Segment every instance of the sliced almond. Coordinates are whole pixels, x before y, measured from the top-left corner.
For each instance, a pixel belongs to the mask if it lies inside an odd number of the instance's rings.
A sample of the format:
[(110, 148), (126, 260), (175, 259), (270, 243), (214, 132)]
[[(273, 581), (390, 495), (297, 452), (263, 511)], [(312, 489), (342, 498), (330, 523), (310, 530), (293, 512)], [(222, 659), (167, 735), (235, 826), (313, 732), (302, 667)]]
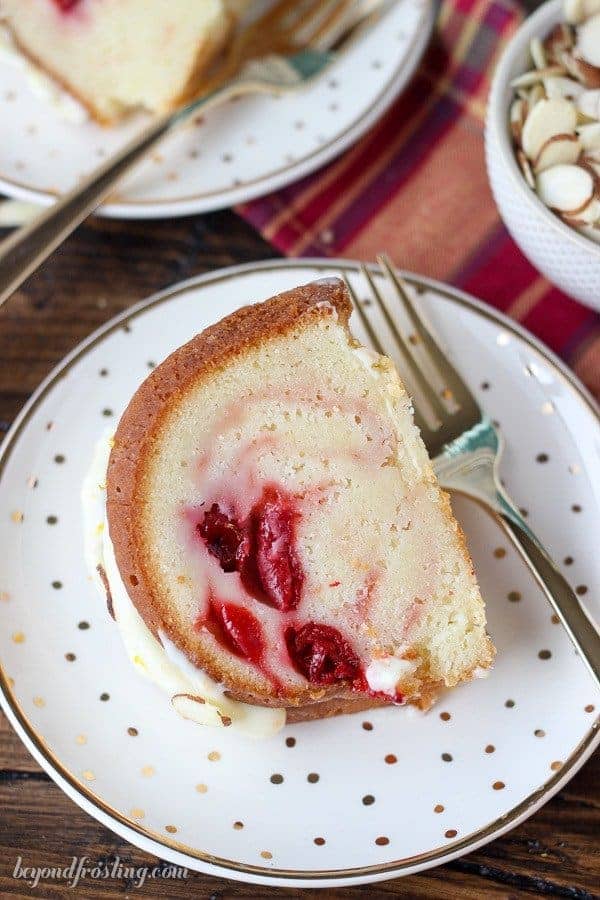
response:
[(514, 142), (520, 146), (523, 125), (527, 114), (527, 102), (520, 98), (516, 98), (513, 102), (510, 109), (510, 119), (511, 131)]
[(581, 146), (585, 150), (600, 150), (600, 122), (593, 123), (579, 126), (577, 130)]
[(202, 697), (186, 693), (172, 695), (171, 702), (172, 706), (181, 717), (203, 725), (214, 725), (218, 727), (223, 727), (222, 715), (216, 707), (207, 703)]
[(574, 227), (591, 226), (595, 226), (596, 223), (600, 223), (600, 201), (594, 197), (586, 206), (583, 210), (579, 211), (575, 216), (562, 215), (564, 222)]
[(586, 90), (577, 97), (576, 102), (577, 110), (584, 116), (593, 120), (600, 120), (600, 88), (593, 90)]
[(540, 38), (536, 37), (530, 41), (530, 55), (536, 69), (541, 70), (547, 67), (547, 63), (545, 50)]
[(574, 24), (578, 24), (583, 21), (585, 17), (584, 4), (584, 0), (565, 0), (564, 5), (564, 14), (567, 22)]
[(523, 127), (522, 136), (522, 146), (525, 153), (530, 160), (535, 160), (541, 149), (548, 140), (556, 135), (563, 135), (574, 134), (577, 123), (577, 112), (573, 103), (565, 99), (556, 98), (539, 101), (530, 111)]
[(546, 99), (545, 91), (542, 83), (538, 81), (529, 91), (527, 96), (528, 112), (541, 100)]
[(593, 241), (600, 244), (600, 228), (598, 227), (586, 225), (583, 225), (576, 228), (579, 232)]
[(549, 99), (560, 98), (575, 100), (585, 92), (585, 88), (580, 82), (568, 77), (562, 76), (551, 76), (543, 80), (546, 97)]
[(539, 173), (554, 166), (562, 164), (575, 164), (579, 158), (581, 150), (581, 146), (577, 135), (553, 135), (542, 147), (534, 163), (535, 172)]
[(600, 88), (600, 67), (591, 64), (582, 58), (574, 57), (575, 62), (578, 72), (577, 76), (583, 85), (590, 89)]
[(556, 65), (548, 66), (543, 69), (533, 69), (513, 79), (510, 85), (516, 89), (522, 87), (529, 87), (541, 81), (545, 78), (555, 75), (561, 75), (565, 74), (565, 66), (557, 63)]
[(564, 7), (564, 11), (565, 17), (569, 23), (576, 25), (581, 23), (600, 12), (600, 0), (565, 0)]
[(579, 26), (577, 33), (577, 41), (575, 49), (575, 55), (591, 66), (600, 68), (600, 11)]
[(517, 160), (518, 162), (524, 177), (528, 185), (532, 190), (536, 190), (536, 183), (532, 168), (530, 163), (523, 151), (520, 148), (517, 152)]
[(537, 194), (547, 207), (575, 218), (583, 211), (593, 198), (595, 189), (594, 179), (587, 170), (577, 165), (559, 165), (539, 173), (536, 180)]
[(544, 42), (544, 48), (548, 63), (552, 64), (558, 62), (557, 55), (560, 50), (570, 50), (573, 46), (574, 41), (572, 29), (566, 23), (558, 23)]

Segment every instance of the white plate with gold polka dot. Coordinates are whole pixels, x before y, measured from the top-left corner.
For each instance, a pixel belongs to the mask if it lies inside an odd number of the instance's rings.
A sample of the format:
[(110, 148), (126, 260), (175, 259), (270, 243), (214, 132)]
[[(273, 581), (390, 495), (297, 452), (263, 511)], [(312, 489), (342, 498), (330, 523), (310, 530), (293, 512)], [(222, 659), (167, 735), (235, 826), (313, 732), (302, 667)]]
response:
[[(488, 612), (489, 629), (499, 652), (492, 675), (449, 692), (428, 715), (392, 708), (292, 726), (263, 742), (179, 719), (164, 693), (134, 671), (107, 610), (88, 578), (83, 559), (80, 489), (98, 437), (119, 415), (149, 368), (196, 332), (239, 306), (344, 269), (361, 297), (364, 287), (356, 264), (330, 261), (281, 261), (223, 270), (164, 291), (108, 323), (68, 356), (35, 393), (5, 439), (0, 464), (0, 645), (2, 706), (26, 746), (61, 788), (88, 813), (139, 847), (178, 864), (227, 877), (267, 884), (319, 886), (373, 881), (434, 866), (476, 848), (524, 820), (566, 783), (596, 747), (599, 693), (533, 579), (493, 519), (464, 498), (454, 506), (468, 538)], [(506, 484), (593, 615), (600, 613), (600, 561), (597, 545), (600, 502), (599, 413), (589, 395), (560, 362), (518, 326), (455, 290), (407, 275), (448, 350), (490, 415), (499, 422), (508, 444), (502, 467)]]
[[(380, 21), (349, 48), (324, 75), (305, 90), (284, 97), (250, 96), (207, 113), (169, 138), (129, 177), (101, 210), (104, 215), (122, 218), (161, 218), (198, 213), (231, 206), (268, 193), (309, 174), (342, 152), (372, 127), (407, 84), (423, 54), (433, 26), (435, 6), (432, 0), (395, 0)], [(77, 104), (26, 63), (5, 40), (0, 42), (0, 119), (3, 125), (0, 146), (0, 190), (12, 197), (42, 204), (51, 203), (54, 197), (71, 189), (84, 175), (126, 143), (148, 120), (143, 114), (108, 129), (95, 124)]]

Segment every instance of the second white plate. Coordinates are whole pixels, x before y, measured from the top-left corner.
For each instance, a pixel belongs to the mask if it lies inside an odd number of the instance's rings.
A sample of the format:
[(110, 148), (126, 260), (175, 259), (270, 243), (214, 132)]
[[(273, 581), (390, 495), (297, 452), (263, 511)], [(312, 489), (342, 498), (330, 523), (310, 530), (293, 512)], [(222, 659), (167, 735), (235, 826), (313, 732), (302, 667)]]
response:
[[(380, 21), (344, 53), (333, 66), (305, 90), (279, 98), (264, 96), (245, 97), (210, 112), (171, 137), (143, 163), (101, 210), (101, 214), (118, 218), (158, 218), (200, 213), (227, 207), (269, 193), (312, 172), (348, 148), (375, 123), (409, 81), (426, 47), (434, 22), (434, 0), (397, 0)], [(33, 92), (27, 70), (0, 56), (0, 120), (3, 124), (0, 145), (0, 190), (9, 196), (47, 205), (135, 135), (146, 119), (143, 115), (111, 128), (103, 128), (91, 121), (67, 121), (45, 97)]]

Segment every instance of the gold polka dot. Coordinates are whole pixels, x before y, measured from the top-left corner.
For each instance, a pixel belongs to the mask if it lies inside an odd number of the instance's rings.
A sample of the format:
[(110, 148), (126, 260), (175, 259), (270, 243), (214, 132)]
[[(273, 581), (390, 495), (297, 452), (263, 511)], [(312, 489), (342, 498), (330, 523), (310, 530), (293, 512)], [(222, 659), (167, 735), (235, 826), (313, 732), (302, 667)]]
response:
[(496, 547), (493, 552), (494, 556), (495, 557), (499, 559), (503, 558), (506, 556), (506, 552), (505, 548), (500, 547)]
[(37, 708), (41, 708), (45, 707), (45, 700), (41, 697), (36, 695), (33, 699), (33, 703)]
[(314, 844), (318, 846), (324, 846), (326, 842), (324, 838), (322, 837), (315, 837), (314, 840)]
[(235, 821), (232, 826), (235, 830), (239, 830), (243, 829), (244, 825), (243, 822), (239, 821)]
[(444, 721), (449, 721), (451, 718), (451, 714), (447, 712), (441, 712), (440, 715), (440, 719)]
[(12, 638), (13, 642), (17, 644), (21, 644), (25, 642), (25, 635), (24, 633), (19, 631), (20, 632), (14, 632), (12, 636)]
[(262, 858), (268, 860), (272, 859), (272, 853), (268, 851), (264, 850), (260, 852), (260, 854)]
[(590, 713), (594, 711), (595, 707), (593, 706), (595, 705), (589, 704), (585, 706), (584, 710), (586, 713)]
[(385, 846), (389, 844), (389, 838), (385, 836), (380, 836), (375, 839), (375, 844), (379, 846)]
[(445, 832), (445, 837), (449, 839), (453, 838), (457, 836), (457, 830), (455, 829), (450, 829)]
[(373, 726), (371, 722), (367, 721), (366, 721), (362, 723), (362, 728), (367, 731), (369, 731), (373, 730)]
[(21, 523), (24, 519), (24, 515), (21, 511), (15, 510), (11, 512), (11, 520), (15, 523)]
[(209, 761), (216, 761), (220, 760), (221, 756), (221, 755), (219, 751), (210, 751), (207, 757)]
[(397, 763), (397, 757), (393, 754), (387, 754), (384, 759), (387, 764), (393, 764)]
[(560, 624), (560, 619), (558, 615), (554, 613), (551, 617), (551, 622), (556, 625)]
[(82, 774), (84, 779), (89, 782), (94, 781), (96, 776), (95, 775), (91, 770), (84, 770)]
[(155, 773), (155, 768), (151, 765), (146, 765), (141, 768), (141, 772), (142, 776), (147, 777), (152, 777)]
[(547, 660), (551, 658), (552, 654), (550, 650), (546, 649), (543, 649), (538, 652), (538, 658), (541, 660)]
[(537, 729), (534, 731), (534, 735), (539, 738), (543, 738), (545, 735), (545, 731), (542, 729)]
[(551, 763), (550, 767), (552, 771), (557, 771), (561, 769), (563, 764), (562, 761), (560, 761), (556, 760)]
[(80, 734), (76, 736), (75, 741), (78, 745), (85, 745), (87, 742), (87, 738), (84, 734)]
[(509, 592), (507, 596), (509, 601), (512, 602), (518, 602), (521, 600), (521, 596), (520, 592), (514, 590)]
[(495, 752), (495, 746), (491, 744), (487, 744), (485, 748), (485, 753), (488, 754)]
[(170, 824), (165, 826), (165, 829), (168, 833), (173, 834), (177, 833), (177, 827), (173, 825)]
[(127, 731), (128, 735), (133, 737), (138, 736), (139, 733), (137, 728), (136, 728), (132, 726), (127, 728)]
[(499, 791), (497, 790), (501, 790), (505, 788), (505, 783), (501, 781), (495, 781), (492, 786), (494, 790)]
[(434, 807), (434, 812), (439, 814), (443, 812), (445, 808), (442, 804), (436, 804)]
[(145, 817), (145, 813), (143, 809), (135, 807), (135, 808), (131, 809), (130, 814), (132, 818), (138, 819), (142, 819)]
[(201, 794), (205, 794), (208, 790), (208, 786), (206, 784), (200, 783), (195, 786), (195, 790), (199, 793)]

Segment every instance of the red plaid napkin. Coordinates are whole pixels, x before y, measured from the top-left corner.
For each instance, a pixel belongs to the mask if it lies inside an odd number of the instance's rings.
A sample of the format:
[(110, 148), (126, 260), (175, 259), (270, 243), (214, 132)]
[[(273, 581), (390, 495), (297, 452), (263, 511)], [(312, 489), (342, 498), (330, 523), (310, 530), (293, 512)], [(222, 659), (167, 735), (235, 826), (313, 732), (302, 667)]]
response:
[(510, 0), (443, 0), (432, 43), (412, 83), (376, 127), (344, 155), (315, 174), (273, 194), (239, 207), (238, 212), (258, 229), (278, 249), (290, 256), (339, 256), (372, 261), (376, 253), (386, 249), (398, 266), (451, 283), (477, 296), (521, 322), (568, 362), (593, 392), (600, 398), (600, 316), (566, 296), (542, 277), (523, 256), (501, 223), (489, 188), (485, 169), (483, 136), (486, 99), (494, 66), (501, 51), (522, 17)]

